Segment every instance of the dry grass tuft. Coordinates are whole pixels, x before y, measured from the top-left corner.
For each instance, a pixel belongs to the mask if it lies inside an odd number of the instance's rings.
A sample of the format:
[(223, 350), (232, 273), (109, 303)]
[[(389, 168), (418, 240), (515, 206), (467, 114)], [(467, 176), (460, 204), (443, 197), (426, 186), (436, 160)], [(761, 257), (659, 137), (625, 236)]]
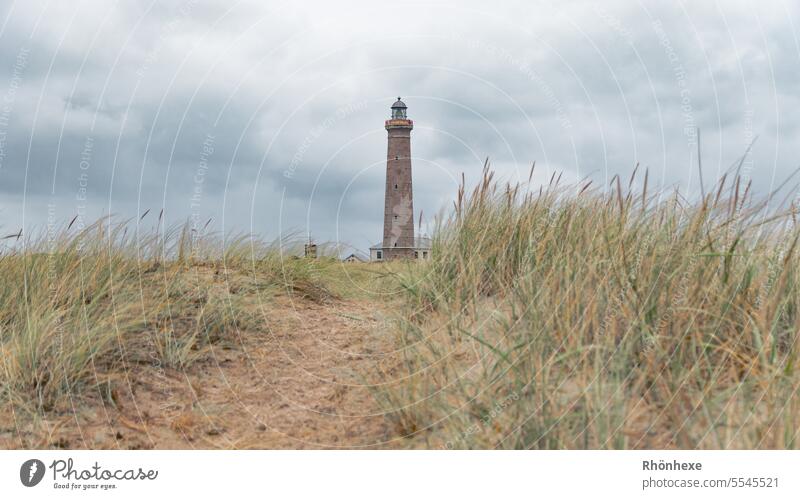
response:
[(0, 397), (3, 407), (31, 415), (44, 411), (66, 409), (89, 390), (97, 391), (113, 405), (113, 383), (124, 377), (130, 364), (146, 364), (158, 369), (184, 369), (207, 357), (209, 345), (236, 343), (239, 331), (259, 330), (265, 303), (279, 290), (319, 301), (335, 299), (335, 280), (327, 276), (336, 264), (331, 258), (312, 260), (295, 257), (297, 245), (285, 240), (270, 245), (246, 236), (224, 241), (214, 236), (192, 237), (188, 226), (142, 234), (123, 223), (111, 224), (106, 219), (78, 232), (69, 227), (19, 243), (17, 248), (0, 255), (0, 275), (5, 283), (0, 289)]
[(462, 188), (452, 216), (435, 238), (432, 262), (401, 278), (408, 304), (398, 336), (405, 353), (401, 383), (379, 394), (400, 435), (414, 435), (413, 445), (464, 448), (796, 448), (800, 429), (800, 375), (797, 364), (800, 311), (797, 241), (800, 234), (793, 211), (776, 213), (750, 196), (748, 186), (723, 179), (703, 201), (692, 205), (677, 194), (648, 197), (646, 181), (635, 193), (632, 178), (626, 190), (618, 177), (607, 195), (586, 184), (564, 187), (555, 180), (537, 192), (526, 192), (522, 185), (500, 188), (487, 169), (482, 183), (469, 194)]

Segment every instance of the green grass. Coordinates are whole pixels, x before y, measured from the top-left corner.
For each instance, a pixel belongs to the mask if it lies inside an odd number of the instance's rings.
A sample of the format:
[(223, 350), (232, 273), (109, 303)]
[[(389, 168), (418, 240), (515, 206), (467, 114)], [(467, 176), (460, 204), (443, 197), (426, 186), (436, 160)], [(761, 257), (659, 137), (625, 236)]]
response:
[(411, 446), (467, 448), (797, 448), (800, 428), (799, 377), (797, 366), (799, 317), (797, 240), (800, 235), (793, 212), (775, 213), (750, 197), (744, 185), (722, 182), (703, 200), (692, 205), (676, 194), (647, 195), (647, 179), (638, 192), (623, 188), (618, 177), (608, 195), (585, 185), (563, 187), (554, 182), (544, 190), (523, 193), (523, 186), (500, 188), (487, 171), (483, 182), (469, 194), (461, 188), (453, 215), (435, 237), (432, 262), (401, 278), (407, 300), (397, 341), (404, 347), (403, 369), (393, 378), (403, 380), (378, 394), (398, 434), (407, 435)]
[(273, 297), (282, 294), (333, 306), (338, 299), (366, 300), (395, 313), (398, 356), (372, 386), (394, 432), (413, 447), (454, 448), (797, 448), (800, 416), (797, 332), (800, 326), (796, 211), (777, 212), (749, 195), (749, 186), (723, 180), (702, 200), (692, 204), (675, 193), (648, 194), (646, 176), (639, 188), (616, 179), (608, 193), (587, 184), (561, 187), (556, 179), (546, 188), (530, 192), (523, 186), (500, 186), (487, 170), (483, 182), (470, 192), (461, 187), (453, 212), (435, 233), (432, 260), (425, 263), (345, 264), (331, 257), (298, 258), (302, 245), (290, 239), (269, 243), (250, 237), (197, 236), (187, 225), (144, 233), (129, 224), (103, 221), (81, 231), (68, 227), (29, 240), (0, 255), (0, 404), (19, 415), (71, 410), (88, 393), (110, 398), (110, 387), (133, 363), (185, 370), (208, 358), (211, 346), (237, 344), (242, 333), (263, 331)]
[(271, 298), (278, 291), (319, 302), (336, 297), (337, 290), (345, 287), (338, 274), (339, 263), (329, 257), (312, 260), (294, 257), (301, 246), (286, 240), (268, 244), (246, 236), (223, 241), (212, 235), (191, 239), (188, 226), (137, 234), (132, 226), (101, 221), (81, 231), (66, 228), (34, 238), (0, 256), (0, 275), (5, 283), (0, 289), (0, 402), (7, 407), (32, 414), (65, 408), (69, 402), (93, 390), (99, 390), (125, 373), (127, 364), (140, 363), (160, 368), (184, 369), (207, 356), (210, 344), (234, 344), (240, 330), (259, 330)]

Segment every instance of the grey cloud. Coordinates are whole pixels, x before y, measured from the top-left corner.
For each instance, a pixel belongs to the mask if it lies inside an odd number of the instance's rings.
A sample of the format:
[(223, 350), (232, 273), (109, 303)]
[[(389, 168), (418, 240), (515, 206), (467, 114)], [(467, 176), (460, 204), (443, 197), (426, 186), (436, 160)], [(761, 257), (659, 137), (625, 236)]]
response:
[[(429, 219), (450, 205), (460, 173), (475, 182), (487, 155), (504, 179), (525, 178), (534, 159), (542, 172), (562, 168), (573, 178), (591, 173), (598, 181), (629, 174), (638, 161), (652, 170), (655, 182), (697, 189), (693, 139), (686, 128), (701, 127), (707, 181), (741, 155), (752, 137), (758, 135), (751, 175), (760, 193), (796, 167), (798, 58), (798, 7), (786, 2), (685, 6), (582, 2), (507, 2), (487, 13), (480, 6), (462, 2), (405, 5), (399, 22), (394, 7), (358, 2), (268, 5), (187, 0), (170, 2), (86, 3), (79, 7), (51, 2), (15, 2), (4, 14), (5, 29), (0, 35), (0, 102), (9, 93), (16, 57), (23, 46), (30, 53), (11, 106), (0, 109), (3, 161), (0, 170), (0, 226), (43, 223), (46, 201), (55, 200), (67, 215), (77, 209), (83, 173), (92, 214), (108, 210), (130, 217), (147, 208), (165, 208), (172, 222), (192, 216), (213, 217), (219, 229), (252, 231), (270, 238), (293, 229), (321, 240), (338, 239), (363, 247), (380, 237), (386, 140), (382, 125), (394, 96), (402, 94), (416, 123), (411, 150), (415, 158), (415, 207)], [(91, 143), (91, 167), (80, 168), (88, 139)], [(202, 152), (210, 137), (214, 152)]]

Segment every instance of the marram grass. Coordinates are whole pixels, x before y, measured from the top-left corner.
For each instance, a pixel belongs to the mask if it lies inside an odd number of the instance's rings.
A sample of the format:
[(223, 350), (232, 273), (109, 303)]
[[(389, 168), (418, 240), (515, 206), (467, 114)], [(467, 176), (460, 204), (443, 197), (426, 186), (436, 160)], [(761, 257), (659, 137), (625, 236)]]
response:
[(0, 405), (20, 413), (34, 414), (52, 410), (68, 410), (90, 391), (107, 396), (110, 384), (123, 378), (131, 364), (145, 364), (161, 368), (183, 369), (207, 356), (210, 344), (235, 343), (240, 332), (262, 330), (264, 307), (276, 289), (313, 300), (325, 300), (333, 294), (329, 269), (336, 264), (330, 257), (311, 260), (296, 257), (297, 245), (288, 240), (268, 244), (246, 236), (224, 241), (212, 236), (192, 237), (189, 226), (140, 232), (126, 223), (112, 224), (104, 220), (80, 231), (68, 226), (21, 242), (0, 256), (0, 344)]
[(296, 259), (300, 245), (285, 240), (267, 244), (254, 238), (197, 237), (189, 226), (143, 231), (132, 224), (101, 222), (82, 230), (68, 227), (20, 242), (0, 255), (0, 405), (20, 416), (72, 410), (91, 392), (113, 406), (111, 385), (121, 382), (133, 363), (183, 370), (207, 359), (210, 347), (239, 341), (241, 334), (263, 332), (274, 293), (285, 293), (324, 304), (339, 297), (388, 301), (397, 314), (398, 357), (372, 390), (397, 436), (407, 437), (408, 446), (442, 448), (797, 448), (800, 429), (798, 354), (798, 229), (794, 204), (782, 212), (754, 199), (742, 181), (722, 181), (700, 201), (689, 202), (676, 193), (648, 193), (646, 179), (636, 187), (633, 177), (625, 189), (618, 177), (607, 194), (587, 183), (564, 187), (556, 181), (537, 191), (498, 184), (487, 171), (483, 182), (469, 194), (461, 188), (451, 216), (435, 233), (432, 260), (421, 264), (344, 265), (332, 258)]
[(522, 187), (499, 188), (488, 171), (481, 185), (467, 195), (462, 187), (453, 214), (435, 237), (432, 262), (401, 278), (407, 303), (398, 338), (405, 355), (398, 383), (378, 394), (398, 434), (409, 437), (409, 445), (445, 448), (625, 449), (630, 448), (797, 448), (800, 429), (800, 372), (797, 365), (799, 319), (797, 228), (793, 206), (785, 212), (770, 211), (768, 202), (755, 202), (738, 179), (732, 184), (724, 179), (703, 200), (691, 204), (675, 193), (648, 197), (647, 180), (634, 192), (633, 177), (625, 190), (617, 177), (609, 194), (593, 190), (589, 184), (561, 188), (555, 180), (548, 188), (522, 194)]

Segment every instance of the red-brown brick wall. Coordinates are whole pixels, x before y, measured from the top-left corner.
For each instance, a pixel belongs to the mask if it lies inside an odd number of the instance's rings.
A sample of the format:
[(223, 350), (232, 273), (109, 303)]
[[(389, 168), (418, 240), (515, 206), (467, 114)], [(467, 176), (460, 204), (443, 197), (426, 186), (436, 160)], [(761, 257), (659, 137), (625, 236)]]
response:
[[(383, 247), (388, 249), (384, 258), (389, 259), (400, 256), (413, 256), (413, 249), (399, 249), (404, 247), (409, 248), (414, 247), (414, 222), (412, 178), (410, 151), (410, 134), (412, 126), (409, 120), (407, 125), (387, 125), (388, 137), (388, 142), (384, 221)], [(397, 245), (398, 250), (390, 250)], [(391, 120), (395, 122), (400, 120)]]

